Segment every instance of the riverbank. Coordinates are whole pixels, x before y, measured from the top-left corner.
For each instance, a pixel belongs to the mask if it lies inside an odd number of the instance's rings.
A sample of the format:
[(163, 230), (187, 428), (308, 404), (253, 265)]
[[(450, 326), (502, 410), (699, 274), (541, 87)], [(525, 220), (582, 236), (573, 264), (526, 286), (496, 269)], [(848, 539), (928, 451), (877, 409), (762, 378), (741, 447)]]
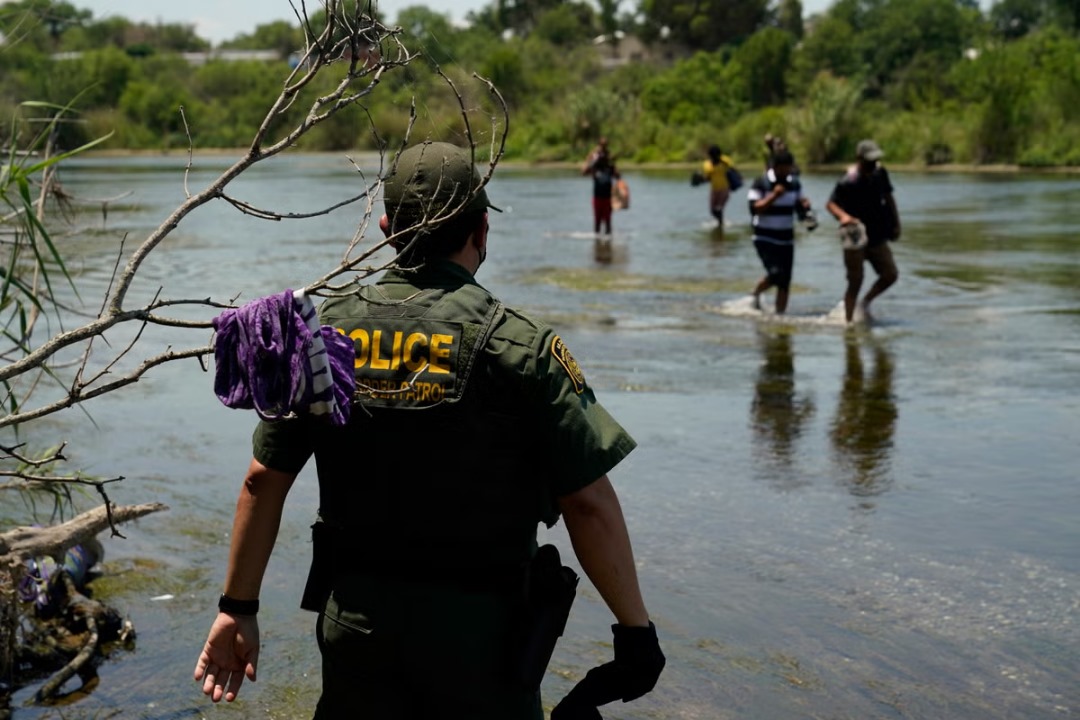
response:
[[(1014, 164), (962, 164), (958, 163), (931, 165), (916, 163), (893, 163), (886, 160), (886, 165), (890, 172), (1001, 174), (1080, 174), (1080, 166), (1026, 166)], [(107, 149), (90, 151), (79, 156), (96, 158), (163, 157), (172, 158), (189, 156), (188, 149), (145, 150), (139, 149)], [(515, 158), (500, 160), (500, 166), (508, 168), (548, 169), (559, 170), (580, 168), (580, 163), (575, 161), (536, 161)], [(700, 163), (695, 161), (670, 163), (654, 162), (637, 163), (628, 161), (620, 161), (621, 168), (639, 170), (696, 170)], [(191, 155), (195, 158), (204, 157), (234, 157), (239, 160), (248, 152), (248, 148), (200, 148)], [(816, 173), (842, 172), (849, 164), (843, 163), (802, 165), (803, 170)], [(356, 158), (360, 156), (377, 154), (369, 150), (310, 152), (305, 154)], [(759, 161), (756, 157), (753, 162), (735, 163), (744, 173)]]

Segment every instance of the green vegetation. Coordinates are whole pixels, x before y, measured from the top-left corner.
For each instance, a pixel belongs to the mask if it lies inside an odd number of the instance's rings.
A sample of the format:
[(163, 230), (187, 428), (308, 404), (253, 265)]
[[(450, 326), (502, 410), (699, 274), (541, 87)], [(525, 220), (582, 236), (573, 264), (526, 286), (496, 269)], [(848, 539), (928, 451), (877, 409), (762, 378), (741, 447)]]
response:
[[(405, 44), (450, 77), (468, 99), (472, 72), (492, 80), (511, 105), (508, 157), (540, 161), (575, 160), (603, 133), (625, 162), (682, 162), (702, 157), (704, 146), (715, 141), (743, 163), (758, 160), (766, 131), (784, 136), (805, 164), (848, 161), (859, 138), (871, 135), (888, 148), (892, 163), (1080, 165), (1080, 122), (1072, 111), (1080, 99), (1080, 15), (1074, 0), (1001, 0), (984, 14), (975, 0), (837, 0), (826, 13), (804, 19), (800, 0), (638, 0), (628, 0), (493, 2), (460, 28), (446, 16), (418, 4), (396, 17)], [(100, 20), (66, 2), (23, 0), (0, 5), (0, 46), (5, 70), (0, 76), (0, 132), (9, 137), (19, 98), (31, 97), (63, 105), (75, 96), (84, 122), (65, 125), (60, 142), (68, 148), (112, 132), (112, 148), (186, 148), (188, 130), (197, 148), (236, 147), (248, 143), (268, 102), (276, 96), (304, 37), (299, 25), (276, 21), (222, 44), (217, 50), (272, 50), (280, 60), (210, 60), (194, 65), (179, 53), (211, 49), (189, 26), (136, 24), (120, 18)], [(444, 82), (420, 62), (391, 75), (365, 105), (383, 140), (398, 141), (406, 130), (409, 106), (416, 97), (419, 135), (453, 139), (462, 133), (460, 113)], [(341, 114), (303, 140), (308, 150), (371, 149), (377, 144), (358, 108), (355, 115)], [(283, 125), (301, 117), (307, 108), (298, 103)]]

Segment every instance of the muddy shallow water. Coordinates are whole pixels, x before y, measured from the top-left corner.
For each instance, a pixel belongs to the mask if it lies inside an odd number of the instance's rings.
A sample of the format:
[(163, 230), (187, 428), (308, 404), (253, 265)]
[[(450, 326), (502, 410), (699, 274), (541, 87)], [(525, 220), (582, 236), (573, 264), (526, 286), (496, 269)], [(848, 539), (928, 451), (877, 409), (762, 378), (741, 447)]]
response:
[[(611, 248), (593, 246), (588, 181), (571, 172), (504, 169), (488, 190), (504, 213), (493, 216), (490, 255), (477, 278), (507, 301), (556, 324), (603, 402), (638, 439), (640, 447), (612, 473), (631, 527), (644, 592), (670, 661), (656, 692), (636, 703), (607, 706), (604, 718), (1059, 718), (1080, 715), (1080, 506), (1075, 438), (1080, 427), (1080, 206), (1074, 203), (1080, 179), (1069, 177), (894, 174), (905, 235), (894, 249), (902, 277), (877, 304), (877, 324), (849, 331), (835, 318), (844, 276), (833, 223), (821, 210), (834, 177), (809, 175), (803, 181), (822, 218), (820, 230), (799, 239), (789, 319), (779, 320), (751, 312), (745, 296), (760, 274), (742, 196), (731, 202), (724, 234), (711, 229), (704, 189), (690, 189), (685, 172), (626, 172), (634, 205), (616, 216)], [(71, 456), (97, 474), (128, 477), (112, 494), (119, 503), (164, 500), (172, 509), (128, 527), (127, 540), (105, 539), (107, 563), (99, 594), (131, 617), (140, 635), (135, 653), (117, 653), (100, 667), (101, 683), (91, 695), (63, 709), (16, 708), (15, 718), (308, 718), (319, 688), (312, 615), (298, 610), (315, 499), (314, 475), (307, 470), (293, 492), (263, 592), (261, 678), (231, 707), (213, 708), (189, 679), (219, 592), (236, 489), (248, 459), (252, 415), (223, 408), (212, 394), (212, 377), (189, 363), (164, 368), (136, 386), (90, 406), (96, 427), (74, 412), (49, 424), (73, 443)], [(201, 210), (183, 223), (149, 266), (140, 292), (179, 297), (254, 297), (300, 285), (335, 264), (359, 217), (359, 210), (307, 222), (261, 223), (222, 206)], [(90, 231), (70, 241), (83, 288), (101, 287), (115, 258), (117, 233), (143, 238), (183, 197), (183, 159), (80, 160), (64, 172), (69, 190), (94, 198), (135, 191), (107, 216), (87, 210), (78, 219)], [(246, 199), (288, 210), (308, 210), (354, 193), (355, 174), (341, 157), (296, 156), (250, 174), (237, 190)], [(543, 687), (548, 706), (610, 651), (609, 614), (586, 583)], [(196, 188), (224, 166), (222, 159), (201, 159), (189, 182)], [(558, 527), (547, 535), (570, 555), (565, 532)], [(173, 342), (167, 331), (153, 330), (150, 342)]]

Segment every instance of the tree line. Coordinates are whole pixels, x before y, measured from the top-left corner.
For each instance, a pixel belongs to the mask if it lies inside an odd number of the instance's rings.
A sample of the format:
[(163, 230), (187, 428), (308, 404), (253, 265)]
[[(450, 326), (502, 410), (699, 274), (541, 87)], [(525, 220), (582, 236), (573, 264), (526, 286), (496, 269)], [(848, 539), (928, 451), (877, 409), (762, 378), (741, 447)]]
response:
[[(1029, 166), (1080, 165), (1080, 122), (1072, 111), (1080, 97), (1080, 10), (1074, 0), (1001, 0), (984, 13), (975, 0), (837, 0), (826, 12), (806, 18), (800, 0), (643, 0), (633, 8), (628, 0), (495, 0), (458, 27), (446, 15), (419, 4), (401, 11), (394, 21), (402, 40), (428, 67), (413, 65), (392, 76), (370, 102), (334, 117), (303, 139), (307, 150), (366, 149), (404, 137), (415, 98), (421, 134), (449, 140), (462, 134), (456, 101), (432, 67), (466, 87), (473, 72), (494, 82), (512, 109), (506, 157), (539, 161), (575, 160), (600, 135), (606, 135), (622, 161), (683, 162), (700, 158), (706, 145), (717, 143), (740, 161), (758, 161), (765, 132), (783, 135), (804, 164), (849, 160), (858, 139), (871, 135), (888, 148), (892, 163), (1019, 164)], [(189, 136), (196, 149), (241, 147), (253, 133), (268, 99), (276, 96), (305, 35), (298, 22), (273, 21), (221, 44), (220, 49), (273, 49), (282, 58), (276, 62), (211, 60), (193, 66), (180, 53), (211, 49), (189, 25), (136, 23), (115, 17), (99, 20), (67, 2), (21, 0), (0, 6), (0, 128), (8, 139), (19, 126), (18, 102), (28, 99), (75, 106), (80, 120), (64, 126), (60, 142), (71, 148), (111, 132), (107, 147), (134, 149), (187, 148)], [(319, 79), (328, 92), (335, 80), (330, 74)], [(369, 132), (369, 116), (379, 133)]]

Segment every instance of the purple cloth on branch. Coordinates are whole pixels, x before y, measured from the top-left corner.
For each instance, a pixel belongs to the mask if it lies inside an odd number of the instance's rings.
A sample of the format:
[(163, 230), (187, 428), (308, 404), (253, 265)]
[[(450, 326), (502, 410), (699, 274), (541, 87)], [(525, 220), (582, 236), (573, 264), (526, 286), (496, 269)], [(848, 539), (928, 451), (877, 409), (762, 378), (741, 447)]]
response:
[(239, 308), (226, 310), (212, 321), (217, 335), (215, 342), (215, 392), (222, 403), (231, 408), (254, 409), (263, 420), (277, 420), (294, 413), (324, 416), (334, 425), (343, 425), (348, 421), (352, 396), (355, 389), (353, 342), (329, 326), (318, 326), (314, 306), (303, 292), (285, 292), (257, 299)]

